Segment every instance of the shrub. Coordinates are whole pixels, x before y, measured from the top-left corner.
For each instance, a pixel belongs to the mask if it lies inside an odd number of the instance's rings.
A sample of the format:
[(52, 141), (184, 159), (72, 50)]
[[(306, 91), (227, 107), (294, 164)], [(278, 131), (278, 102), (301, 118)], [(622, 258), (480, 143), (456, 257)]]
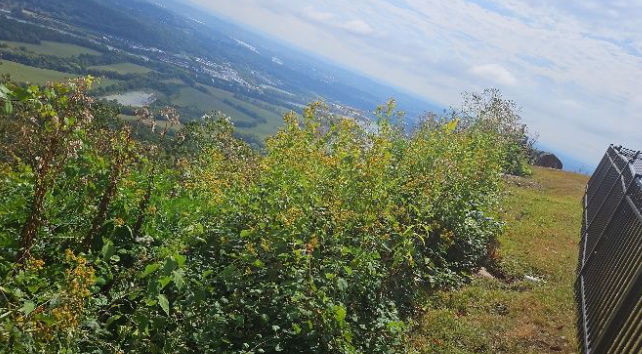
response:
[[(502, 132), (459, 120), (424, 123), (409, 136), (389, 122), (395, 111), (393, 102), (381, 109), (376, 131), (365, 129), (353, 120), (329, 116), (318, 103), (307, 108), (302, 117), (287, 114), (284, 127), (266, 143), (262, 154), (235, 138), (233, 128), (226, 117), (208, 116), (172, 136), (165, 129), (150, 140), (133, 140), (126, 129), (97, 118), (76, 130), (82, 146), (60, 164), (43, 203), (40, 228), (23, 262), (18, 262), (26, 247), (18, 242), (21, 226), (28, 218), (38, 176), (23, 160), (6, 160), (0, 167), (0, 277), (0, 343), (10, 351), (145, 352), (216, 352), (227, 353), (298, 352), (387, 353), (404, 351), (404, 339), (421, 294), (428, 289), (459, 286), (484, 260), (487, 246), (501, 230), (501, 223), (492, 217), (511, 145)], [(68, 90), (60, 89), (39, 99), (45, 105), (68, 100)], [(5, 123), (16, 115), (32, 115), (33, 106), (17, 102), (13, 113), (0, 116)], [(144, 111), (143, 121), (153, 120), (154, 113)], [(79, 105), (100, 116), (88, 102)], [(167, 120), (175, 120), (172, 111), (164, 111)], [(59, 118), (67, 111), (54, 109)]]
[(461, 116), (466, 124), (488, 132), (497, 134), (502, 140), (502, 144), (507, 152), (504, 163), (504, 169), (506, 173), (516, 175), (530, 175), (531, 171), (529, 165), (531, 153), (536, 142), (536, 137), (530, 134), (526, 125), (522, 123), (519, 113), (521, 109), (514, 101), (504, 98), (499, 89), (487, 89), (480, 93), (465, 93), (462, 108), (454, 112), (455, 115)]

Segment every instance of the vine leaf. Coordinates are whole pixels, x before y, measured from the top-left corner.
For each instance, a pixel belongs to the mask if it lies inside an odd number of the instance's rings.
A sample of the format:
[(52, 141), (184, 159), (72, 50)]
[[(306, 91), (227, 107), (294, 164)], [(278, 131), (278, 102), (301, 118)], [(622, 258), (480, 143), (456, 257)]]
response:
[(168, 316), (170, 315), (169, 302), (165, 295), (161, 294), (158, 295), (159, 304), (163, 310)]

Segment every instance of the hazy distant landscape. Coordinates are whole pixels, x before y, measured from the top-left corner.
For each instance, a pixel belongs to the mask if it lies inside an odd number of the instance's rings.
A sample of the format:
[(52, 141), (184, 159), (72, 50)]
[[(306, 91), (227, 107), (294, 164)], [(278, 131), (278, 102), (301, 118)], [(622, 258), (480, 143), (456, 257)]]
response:
[[(92, 94), (111, 101), (130, 112), (148, 102), (152, 107), (175, 106), (184, 121), (196, 119), (211, 111), (221, 111), (230, 116), (246, 140), (260, 146), (264, 137), (274, 133), (281, 124), (281, 116), (289, 110), (300, 111), (304, 105), (315, 100), (323, 99), (334, 112), (363, 121), (371, 117), (372, 108), (395, 96), (409, 123), (426, 111), (440, 111), (439, 107), (278, 44), (183, 3), (164, 1), (163, 5), (137, 1), (76, 0), (53, 3), (39, 0), (18, 1), (2, 0), (0, 4), (0, 61), (0, 73), (11, 74), (14, 80), (41, 84), (48, 81), (91, 74), (101, 79)], [(142, 97), (141, 93), (153, 95), (153, 99)]]

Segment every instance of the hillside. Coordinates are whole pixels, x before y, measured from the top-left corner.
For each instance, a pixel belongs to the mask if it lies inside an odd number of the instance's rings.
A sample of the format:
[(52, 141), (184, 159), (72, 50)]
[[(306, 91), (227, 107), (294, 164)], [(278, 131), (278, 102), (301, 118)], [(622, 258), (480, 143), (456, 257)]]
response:
[[(575, 331), (575, 306), (573, 296), (573, 288), (577, 258), (577, 246), (581, 220), (581, 199), (589, 176), (535, 167), (533, 179), (511, 178), (503, 208), (503, 218), (507, 223), (507, 230), (500, 238), (499, 254), (501, 258), (499, 273), (504, 275), (506, 279), (494, 279), (478, 276), (474, 278), (471, 284), (457, 291), (436, 293), (426, 303), (426, 311), (414, 336), (415, 348), (424, 353), (572, 353), (576, 352)], [(539, 284), (522, 279), (525, 274), (543, 280)]]

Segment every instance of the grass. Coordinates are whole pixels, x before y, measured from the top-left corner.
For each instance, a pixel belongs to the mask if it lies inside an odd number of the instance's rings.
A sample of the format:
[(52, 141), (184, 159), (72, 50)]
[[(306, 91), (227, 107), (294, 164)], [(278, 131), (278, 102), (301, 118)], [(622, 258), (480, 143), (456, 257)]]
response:
[(237, 122), (241, 121), (248, 122), (254, 121), (253, 118), (231, 106), (225, 103), (224, 100), (228, 100), (232, 102), (236, 105), (242, 106), (255, 112), (267, 121), (260, 124), (253, 128), (239, 128), (239, 131), (252, 133), (262, 138), (273, 135), (283, 123), (282, 115), (261, 108), (246, 102), (236, 99), (232, 93), (211, 87), (206, 87), (208, 94), (195, 89), (187, 87), (181, 89), (178, 95), (171, 97), (171, 103), (185, 107), (193, 107), (205, 112), (216, 111), (221, 111), (230, 116), (232, 120)]
[(92, 88), (106, 87), (122, 82), (121, 80), (110, 79), (102, 77), (98, 77), (92, 86)]
[(108, 71), (115, 72), (119, 74), (144, 74), (153, 70), (136, 64), (130, 63), (119, 63), (117, 64), (94, 66), (88, 67), (88, 69), (102, 71)]
[[(71, 78), (79, 77), (77, 75), (46, 69), (38, 68), (6, 60), (0, 60), (0, 75), (9, 74), (12, 80), (16, 82), (21, 82), (39, 85), (43, 85), (48, 82), (61, 81)], [(103, 78), (99, 78), (97, 82), (91, 87), (95, 88), (109, 86), (118, 83), (118, 80)]]
[(74, 56), (78, 56), (82, 54), (100, 55), (101, 53), (91, 49), (72, 44), (48, 41), (41, 41), (41, 44), (33, 44), (9, 41), (0, 41), (1, 44), (6, 44), (14, 50), (31, 52), (35, 54), (59, 56), (60, 57), (68, 58)]
[[(455, 291), (440, 291), (430, 296), (425, 305), (425, 313), (421, 317), (414, 333), (412, 346), (421, 353), (576, 353), (575, 326), (575, 311), (573, 293), (577, 255), (577, 245), (581, 219), (581, 199), (588, 176), (547, 169), (536, 168), (532, 179), (511, 179), (501, 215), (509, 227), (500, 240), (499, 253), (501, 257), (500, 270), (509, 280), (504, 280), (475, 276), (469, 285)], [(535, 283), (524, 280), (524, 275), (531, 275), (544, 281)]]
[(5, 60), (0, 60), (0, 75), (5, 74), (9, 74), (14, 81), (21, 82), (28, 82), (34, 84), (44, 84), (51, 81), (61, 81), (70, 78), (77, 77), (77, 75), (70, 74), (52, 70), (37, 68), (9, 61)]

